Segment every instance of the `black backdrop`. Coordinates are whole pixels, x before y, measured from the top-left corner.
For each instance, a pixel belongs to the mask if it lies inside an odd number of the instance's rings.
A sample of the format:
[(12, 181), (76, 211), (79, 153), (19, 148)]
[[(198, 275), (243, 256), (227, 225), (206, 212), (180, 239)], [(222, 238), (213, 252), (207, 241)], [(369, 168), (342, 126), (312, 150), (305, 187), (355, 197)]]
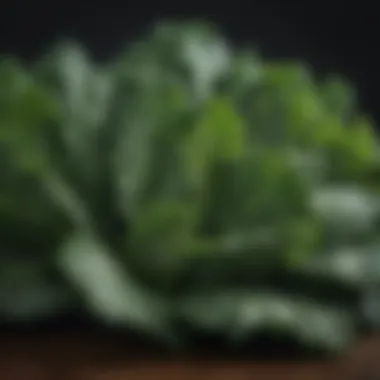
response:
[(217, 23), (234, 42), (243, 41), (257, 45), (266, 57), (293, 57), (305, 60), (314, 67), (317, 72), (339, 72), (355, 84), (358, 90), (362, 108), (373, 115), (376, 121), (380, 121), (380, 111), (377, 106), (377, 96), (379, 81), (380, 55), (377, 54), (378, 15), (376, 2), (372, 3), (368, 0), (350, 2), (342, 0), (237, 0), (223, 2), (219, 0), (187, 1), (140, 1), (122, 0), (3, 0), (0, 4), (0, 53), (12, 53), (28, 59), (47, 49), (52, 42), (61, 37), (74, 37), (87, 45), (98, 59), (106, 59), (123, 46), (125, 42), (134, 38), (153, 22), (159, 19), (171, 17), (201, 17)]

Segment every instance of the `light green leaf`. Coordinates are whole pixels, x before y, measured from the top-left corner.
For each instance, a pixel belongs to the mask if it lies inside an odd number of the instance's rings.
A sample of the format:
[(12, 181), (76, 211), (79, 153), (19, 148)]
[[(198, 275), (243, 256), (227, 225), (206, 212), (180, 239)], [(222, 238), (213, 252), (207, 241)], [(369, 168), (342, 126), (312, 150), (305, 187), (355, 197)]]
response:
[(183, 57), (191, 72), (191, 76), (194, 88), (194, 92), (196, 97), (203, 101), (214, 92), (216, 83), (227, 71), (230, 65), (231, 55), (228, 47), (225, 41), (211, 33), (211, 27), (208, 31), (203, 28), (189, 28), (183, 33), (182, 40), (182, 44), (181, 48)]
[[(64, 42), (56, 46), (50, 55), (46, 56), (35, 70), (36, 76), (45, 87), (47, 92), (57, 100), (60, 106), (60, 117), (56, 124), (55, 141), (50, 134), (49, 148), (56, 147), (53, 151), (54, 156), (61, 169), (64, 167), (66, 171), (65, 175), (76, 176), (77, 188), (83, 187), (83, 183), (87, 183), (87, 187), (95, 186), (94, 181), (98, 171), (103, 168), (99, 162), (101, 156), (104, 161), (109, 153), (101, 144), (103, 139), (106, 148), (107, 134), (103, 128), (107, 120), (114, 92), (114, 87), (111, 74), (103, 69), (95, 66), (81, 47), (71, 42)], [(113, 129), (107, 128), (107, 132)]]
[(230, 291), (226, 291), (193, 295), (185, 298), (179, 309), (182, 316), (193, 327), (208, 331), (213, 330), (218, 333), (227, 333), (232, 341), (239, 344), (253, 336), (255, 332), (263, 330), (277, 332), (284, 332), (308, 345), (321, 346), (333, 351), (339, 350), (351, 341), (354, 327), (352, 317), (346, 312), (331, 306), (323, 306), (309, 300), (270, 292), (254, 293), (239, 291)]
[(300, 298), (278, 294), (265, 292), (259, 295), (248, 296), (241, 301), (237, 320), (232, 332), (232, 338), (237, 341), (246, 338), (249, 331), (254, 332), (263, 329), (267, 330), (280, 331), (291, 334), (296, 338), (308, 345), (318, 346), (331, 351), (338, 351), (345, 347), (352, 341), (354, 328), (352, 316), (348, 312), (333, 306), (321, 305), (306, 298)]
[[(340, 247), (336, 249), (329, 250), (313, 257), (299, 267), (299, 270), (312, 276), (319, 276), (339, 281), (343, 284), (349, 284), (355, 287), (362, 287), (366, 282), (370, 280), (369, 256), (368, 254), (371, 250), (367, 245), (359, 246), (354, 246)], [(376, 277), (380, 279), (380, 271)]]
[(120, 199), (121, 208), (129, 215), (133, 214), (137, 211), (140, 200), (150, 178), (154, 151), (154, 137), (153, 126), (151, 120), (142, 118), (142, 120), (125, 118), (124, 123), (129, 123), (129, 125), (124, 127), (123, 133), (121, 133), (114, 153), (113, 162), (115, 181)]
[(170, 310), (170, 305), (158, 295), (153, 293), (134, 280), (126, 268), (113, 257), (111, 252), (100, 242), (95, 237), (83, 232), (70, 236), (59, 251), (59, 264), (64, 273), (71, 282), (77, 286), (90, 310), (95, 314), (111, 324), (118, 324), (134, 326), (139, 329), (149, 331), (153, 334), (166, 338), (170, 337), (170, 330), (167, 324)]
[(348, 233), (364, 231), (373, 228), (376, 217), (379, 215), (380, 209), (379, 199), (373, 194), (357, 186), (348, 185), (344, 186), (327, 186), (315, 190), (311, 195), (311, 205), (316, 216), (324, 221), (331, 228), (338, 229)]

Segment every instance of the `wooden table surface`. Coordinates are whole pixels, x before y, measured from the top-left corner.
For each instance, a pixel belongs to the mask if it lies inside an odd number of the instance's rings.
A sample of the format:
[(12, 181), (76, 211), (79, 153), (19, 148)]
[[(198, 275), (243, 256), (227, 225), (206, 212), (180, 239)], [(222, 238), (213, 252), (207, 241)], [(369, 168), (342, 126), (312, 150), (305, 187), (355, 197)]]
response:
[(53, 334), (42, 336), (37, 334), (16, 336), (9, 333), (0, 337), (0, 380), (137, 380), (141, 379), (148, 380), (256, 380), (373, 380), (380, 379), (380, 337), (373, 337), (362, 341), (346, 355), (333, 361), (286, 361), (260, 362), (253, 360), (229, 360), (184, 358), (158, 359), (150, 355), (145, 355), (130, 347), (126, 350), (127, 344), (116, 343), (103, 337), (81, 334)]

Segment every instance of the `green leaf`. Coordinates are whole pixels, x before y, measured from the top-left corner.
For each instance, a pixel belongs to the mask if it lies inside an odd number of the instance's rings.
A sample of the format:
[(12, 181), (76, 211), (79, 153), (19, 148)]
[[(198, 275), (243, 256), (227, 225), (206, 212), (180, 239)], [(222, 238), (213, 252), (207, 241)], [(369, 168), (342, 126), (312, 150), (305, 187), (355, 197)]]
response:
[(354, 160), (365, 169), (365, 165), (371, 164), (375, 161), (378, 148), (378, 144), (375, 137), (375, 133), (371, 124), (368, 119), (362, 117), (354, 121), (351, 126), (348, 130), (346, 135), (346, 139), (347, 147), (352, 149), (350, 152)]
[[(355, 287), (362, 287), (369, 279), (368, 262), (369, 264), (369, 253), (372, 248), (367, 246), (358, 245), (356, 246), (343, 246), (336, 249), (329, 250), (312, 258), (299, 267), (300, 271), (307, 273), (311, 276), (320, 276), (325, 278), (327, 277), (340, 282), (343, 284), (350, 284)], [(380, 279), (377, 275), (376, 277)]]
[(143, 118), (139, 119), (135, 118), (130, 118), (126, 115), (124, 122), (125, 124), (123, 133), (120, 133), (113, 159), (113, 164), (115, 179), (120, 206), (127, 214), (131, 214), (135, 213), (151, 175), (152, 165), (154, 154), (155, 142), (152, 122)]
[(171, 333), (168, 321), (170, 306), (166, 300), (161, 299), (159, 295), (152, 293), (133, 278), (125, 267), (121, 265), (108, 249), (96, 238), (85, 232), (78, 232), (68, 238), (59, 252), (59, 264), (64, 273), (71, 282), (77, 286), (85, 302), (93, 313), (111, 324), (126, 324), (149, 332), (165, 339), (170, 339)]
[(256, 332), (264, 330), (275, 332), (284, 332), (296, 339), (300, 340), (307, 345), (320, 346), (329, 350), (336, 351), (347, 345), (352, 339), (354, 325), (351, 317), (346, 311), (330, 306), (322, 306), (306, 299), (288, 296), (271, 292), (252, 293), (241, 291), (225, 291), (192, 295), (184, 299), (179, 309), (182, 316), (189, 324), (196, 328), (209, 331), (213, 330), (217, 333), (228, 331), (229, 338), (236, 344), (242, 343)]
[[(129, 215), (138, 211), (149, 199), (152, 193), (164, 195), (168, 193), (181, 198), (184, 188), (178, 167), (174, 163), (180, 154), (175, 142), (187, 131), (186, 126), (179, 123), (185, 123), (189, 113), (189, 105), (188, 101), (189, 95), (184, 87), (175, 83), (168, 85), (163, 83), (157, 95), (152, 98), (145, 94), (133, 104), (133, 107), (125, 107), (118, 122), (120, 125), (112, 161), (121, 208)], [(125, 101), (128, 102), (128, 93), (119, 97), (125, 97)]]
[(183, 56), (187, 63), (192, 75), (192, 80), (196, 97), (202, 100), (211, 95), (215, 87), (215, 85), (226, 72), (230, 64), (230, 53), (227, 45), (225, 41), (214, 36), (210, 33), (205, 33), (203, 29), (189, 28), (188, 33), (184, 33), (182, 46)]
[(311, 76), (308, 69), (305, 65), (297, 63), (287, 62), (280, 62), (276, 63), (270, 62), (266, 62), (264, 69), (264, 74), (263, 79), (268, 86), (273, 86), (277, 88), (285, 90), (290, 93), (293, 90), (311, 84)]
[(154, 241), (157, 238), (165, 239), (165, 238), (178, 236), (182, 231), (186, 233), (191, 231), (196, 226), (197, 216), (194, 209), (191, 205), (178, 202), (174, 201), (156, 202), (146, 206), (144, 210), (137, 217), (133, 226), (135, 236), (139, 236), (146, 240)]
[(342, 121), (348, 121), (353, 112), (355, 105), (355, 97), (351, 87), (348, 83), (344, 82), (341, 78), (335, 76), (331, 77), (322, 84), (321, 89), (321, 98), (324, 102), (326, 109), (331, 112), (331, 114), (339, 116)]
[(193, 130), (184, 143), (183, 149), (185, 169), (190, 175), (192, 179), (197, 186), (202, 186), (204, 177), (210, 169), (213, 164), (218, 161), (233, 160), (239, 159), (244, 155), (245, 149), (245, 128), (243, 120), (238, 115), (231, 102), (227, 99), (220, 98), (216, 98), (207, 103), (201, 113), (200, 117)]
[(105, 138), (101, 132), (107, 117), (113, 93), (113, 85), (111, 76), (103, 70), (95, 67), (81, 48), (72, 43), (67, 42), (58, 45), (54, 51), (41, 62), (36, 71), (37, 76), (49, 91), (56, 96), (61, 108), (58, 136), (63, 150), (64, 157), (59, 157), (60, 163), (67, 161), (71, 163), (70, 172), (81, 171), (77, 174), (82, 180), (93, 181), (98, 169), (99, 154), (110, 154), (107, 152), (103, 153), (99, 148), (100, 138)]
[(317, 217), (322, 219), (329, 227), (339, 231), (343, 231), (347, 234), (364, 231), (369, 229), (374, 228), (374, 224), (379, 213), (379, 201), (375, 195), (357, 186), (347, 185), (345, 186), (332, 186), (316, 189), (311, 195), (311, 201), (314, 212)]
[(0, 83), (4, 96), (0, 96), (0, 107), (1, 111), (0, 120), (2, 127), (0, 131), (0, 149), (7, 152), (13, 165), (17, 165), (19, 170), (26, 171), (35, 174), (39, 171), (44, 170), (48, 165), (48, 158), (46, 155), (46, 148), (43, 134), (49, 132), (51, 122), (55, 121), (58, 115), (58, 109), (57, 104), (53, 98), (52, 99), (37, 80), (27, 71), (20, 67), (17, 63), (10, 61), (2, 61), (0, 67)]
[(0, 271), (0, 319), (5, 319), (15, 321), (24, 321), (29, 322), (51, 317), (71, 309), (73, 305), (73, 297), (69, 290), (63, 284), (58, 284), (49, 277), (49, 265), (40, 263), (35, 258), (31, 260), (18, 254), (14, 255), (6, 255), (2, 252), (3, 257), (0, 261), (1, 266)]

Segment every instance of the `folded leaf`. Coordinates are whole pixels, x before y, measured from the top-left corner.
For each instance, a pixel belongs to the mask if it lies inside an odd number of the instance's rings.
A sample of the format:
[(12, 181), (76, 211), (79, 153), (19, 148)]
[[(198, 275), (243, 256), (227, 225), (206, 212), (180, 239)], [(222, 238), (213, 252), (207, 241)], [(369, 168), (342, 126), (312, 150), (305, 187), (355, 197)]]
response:
[(127, 324), (138, 329), (142, 329), (158, 336), (163, 336), (166, 340), (170, 335), (170, 326), (168, 326), (168, 318), (170, 310), (170, 305), (158, 295), (139, 285), (117, 261), (107, 249), (94, 237), (84, 232), (78, 232), (67, 239), (59, 254), (59, 265), (71, 282), (78, 286), (85, 302), (96, 316), (106, 320), (109, 324)]

